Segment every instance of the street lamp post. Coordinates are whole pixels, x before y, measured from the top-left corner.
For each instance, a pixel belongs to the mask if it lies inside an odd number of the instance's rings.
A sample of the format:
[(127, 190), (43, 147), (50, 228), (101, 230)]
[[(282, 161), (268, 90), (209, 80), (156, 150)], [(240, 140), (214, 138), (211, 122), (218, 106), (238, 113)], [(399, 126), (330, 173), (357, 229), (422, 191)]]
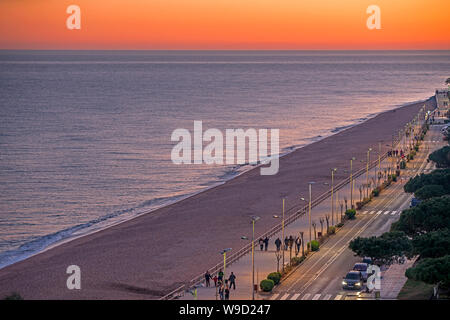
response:
[(225, 280), (226, 264), (226, 254), (227, 252), (232, 250), (232, 248), (226, 248), (219, 252), (223, 255), (224, 261), (224, 265), (223, 276), (223, 280)]
[[(379, 173), (381, 173), (381, 140), (379, 143), (378, 161), (378, 165)], [(377, 185), (378, 187), (378, 184)]]
[(261, 218), (257, 216), (252, 216), (251, 223), (252, 221), (252, 300), (256, 299), (255, 298), (255, 270), (254, 265), (255, 267), (254, 260), (254, 238), (255, 222), (259, 220)]
[(352, 164), (354, 160), (356, 160), (355, 156), (354, 158), (353, 156), (350, 160), (350, 181), (351, 197), (351, 207), (353, 210), (353, 181), (352, 168)]
[[(334, 185), (334, 172), (336, 172), (337, 168), (333, 168), (332, 170), (331, 168), (331, 212), (332, 224), (334, 227), (334, 203), (333, 199)], [(327, 231), (328, 233), (328, 230)]]
[(312, 184), (316, 183), (314, 182), (309, 182), (309, 215), (308, 213), (309, 219), (309, 231), (310, 249), (312, 245), (311, 243), (312, 239), (312, 232), (311, 215), (311, 211), (312, 193)]
[(283, 196), (282, 203), (282, 240), (282, 272), (284, 275), (285, 259), (284, 240), (285, 236), (284, 232), (285, 216), (285, 199)]
[[(282, 220), (281, 224), (282, 230), (282, 243), (281, 247), (282, 253), (282, 273), (284, 273), (284, 265), (285, 257), (284, 242), (285, 234), (284, 236), (285, 230), (284, 232), (285, 222), (284, 216), (285, 210), (285, 199), (283, 196), (282, 201)], [(273, 218), (281, 218), (277, 215), (273, 215)]]
[(366, 174), (366, 178), (367, 194), (367, 199), (369, 196), (369, 171), (370, 155), (370, 151), (372, 151), (372, 148), (369, 148), (367, 152), (367, 159)]

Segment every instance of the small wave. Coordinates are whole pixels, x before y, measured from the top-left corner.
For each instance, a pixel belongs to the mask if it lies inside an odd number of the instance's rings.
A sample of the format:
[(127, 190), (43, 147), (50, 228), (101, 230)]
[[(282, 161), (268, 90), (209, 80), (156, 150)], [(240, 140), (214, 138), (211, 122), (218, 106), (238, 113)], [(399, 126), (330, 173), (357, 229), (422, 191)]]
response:
[(142, 203), (135, 207), (116, 211), (85, 223), (74, 226), (54, 233), (39, 237), (27, 242), (16, 249), (5, 251), (0, 254), (0, 269), (12, 264), (26, 259), (53, 246), (67, 241), (79, 236), (87, 235), (125, 221), (129, 220), (142, 214), (148, 213), (161, 207), (177, 201), (190, 195), (178, 195), (171, 197), (162, 197), (149, 200)]

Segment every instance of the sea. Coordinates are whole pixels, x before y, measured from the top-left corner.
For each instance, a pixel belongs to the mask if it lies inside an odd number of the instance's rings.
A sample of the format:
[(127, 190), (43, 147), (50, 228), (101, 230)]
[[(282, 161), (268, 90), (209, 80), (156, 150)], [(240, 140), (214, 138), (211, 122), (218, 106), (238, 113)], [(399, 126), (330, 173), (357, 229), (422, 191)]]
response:
[(149, 212), (220, 184), (254, 167), (253, 163), (237, 165), (174, 164), (171, 160), (171, 151), (177, 142), (171, 140), (172, 132), (180, 127), (193, 132), (194, 121), (202, 121), (204, 129), (268, 128), (279, 129), (281, 154), (285, 154), (364, 121), (384, 111), (429, 98), (437, 88), (442, 88), (450, 73), (450, 51), (14, 51), (0, 51), (0, 269), (51, 247)]

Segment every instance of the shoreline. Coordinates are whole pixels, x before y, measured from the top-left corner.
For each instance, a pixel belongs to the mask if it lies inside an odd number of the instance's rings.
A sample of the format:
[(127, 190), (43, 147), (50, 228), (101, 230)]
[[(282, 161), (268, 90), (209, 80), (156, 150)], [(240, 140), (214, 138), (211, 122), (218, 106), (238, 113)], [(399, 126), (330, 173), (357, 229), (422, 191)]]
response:
[[(258, 168), (262, 165), (253, 165), (248, 163), (236, 166), (225, 170), (225, 174), (215, 177), (216, 181), (212, 181), (211, 185), (198, 191), (177, 196), (173, 199), (142, 212), (135, 213), (128, 217), (121, 219), (122, 215), (126, 215), (128, 210), (133, 210), (136, 208), (125, 209), (123, 213), (112, 213), (91, 221), (54, 232), (54, 233), (39, 237), (38, 239), (24, 243), (22, 246), (28, 245), (34, 242), (42, 241), (49, 237), (61, 235), (61, 233), (68, 232), (72, 229), (77, 229), (72, 233), (66, 237), (56, 241), (44, 246), (42, 249), (38, 249), (30, 254), (23, 254), (10, 263), (0, 264), (0, 270), (25, 260), (69, 242), (107, 229), (137, 218), (144, 215), (150, 214), (162, 208), (175, 204), (222, 185), (250, 171)], [(418, 103), (424, 103), (433, 97), (419, 100), (398, 105), (391, 109), (377, 113), (371, 113), (361, 118), (353, 119), (354, 123), (347, 125), (333, 128), (325, 135), (321, 135), (312, 137), (310, 142), (302, 145), (292, 145), (283, 148), (279, 155), (280, 159), (285, 156), (298, 150), (332, 136), (359, 125), (385, 112), (387, 112)], [(5, 251), (0, 254), (20, 251), (20, 248)], [(230, 175), (230, 177), (222, 179), (220, 177)], [(105, 222), (105, 226), (95, 227)], [(238, 170), (243, 167), (249, 167), (241, 171)], [(108, 220), (119, 218), (109, 223)]]
[[(166, 221), (160, 221), (170, 219), (171, 214), (175, 220), (175, 218), (180, 218), (184, 220), (188, 219), (188, 220), (184, 222), (190, 223), (189, 218), (188, 216), (180, 216), (179, 213), (180, 211), (183, 212), (187, 210), (189, 214), (194, 221), (201, 222), (197, 219), (196, 221), (195, 213), (203, 208), (203, 218), (207, 218), (214, 219), (218, 220), (220, 227), (221, 223), (226, 223), (227, 219), (227, 215), (225, 211), (221, 209), (222, 215), (210, 217), (208, 215), (210, 210), (205, 210), (204, 203), (212, 205), (211, 207), (217, 206), (217, 204), (212, 204), (210, 199), (203, 199), (209, 195), (213, 194), (213, 199), (218, 193), (226, 196), (224, 197), (216, 197), (215, 202), (222, 203), (229, 208), (227, 209), (232, 209), (241, 211), (240, 208), (249, 202), (240, 201), (239, 202), (240, 198), (245, 198), (241, 194), (233, 192), (228, 192), (230, 188), (233, 189), (237, 189), (243, 191), (244, 193), (247, 191), (253, 193), (250, 199), (252, 199), (254, 203), (247, 206), (250, 207), (244, 210), (245, 211), (253, 212), (257, 208), (264, 209), (264, 206), (258, 206), (258, 201), (265, 202), (269, 201), (267, 199), (261, 198), (267, 201), (262, 201), (258, 193), (258, 188), (262, 192), (267, 194), (267, 189), (270, 188), (266, 185), (268, 180), (276, 183), (274, 184), (280, 184), (281, 181), (281, 187), (271, 189), (283, 189), (286, 185), (282, 182), (287, 182), (284, 180), (287, 180), (291, 187), (295, 184), (295, 180), (290, 174), (293, 170), (292, 166), (297, 167), (293, 162), (298, 162), (291, 159), (294, 158), (303, 158), (298, 155), (302, 155), (301, 153), (305, 154), (311, 153), (311, 149), (319, 149), (319, 152), (323, 147), (324, 144), (327, 147), (324, 149), (329, 151), (330, 147), (331, 146), (327, 146), (329, 140), (339, 140), (339, 137), (345, 136), (352, 135), (352, 131), (361, 131), (354, 128), (360, 128), (369, 122), (376, 121), (373, 119), (379, 119), (387, 116), (386, 115), (398, 112), (401, 113), (406, 113), (401, 117), (404, 117), (399, 121), (402, 122), (405, 120), (404, 118), (410, 116), (409, 120), (416, 114), (411, 112), (413, 111), (407, 112), (411, 109), (415, 109), (424, 104), (431, 105), (433, 104), (433, 98), (429, 98), (418, 102), (412, 102), (394, 109), (386, 111), (379, 113), (374, 116), (367, 119), (359, 123), (356, 123), (353, 125), (335, 133), (331, 133), (330, 135), (323, 137), (317, 141), (311, 143), (292, 150), (287, 153), (280, 155), (280, 169), (279, 176), (281, 172), (284, 177), (277, 177), (278, 175), (268, 179), (262, 178), (258, 175), (258, 171), (255, 175), (255, 170), (257, 171), (258, 166), (254, 166), (248, 170), (246, 170), (230, 179), (206, 189), (202, 190), (195, 194), (187, 196), (186, 198), (164, 206), (160, 208), (152, 210), (148, 212), (143, 213), (128, 220), (120, 222), (116, 224), (111, 226), (107, 226), (103, 229), (97, 230), (93, 233), (82, 235), (74, 239), (70, 239), (63, 243), (55, 243), (55, 245), (47, 248), (29, 257), (24, 260), (17, 262), (7, 266), (0, 270), (0, 289), (0, 293), (4, 293), (5, 286), (11, 287), (16, 287), (16, 285), (8, 284), (8, 279), (13, 280), (10, 278), (16, 278), (17, 282), (17, 288), (21, 291), (20, 288), (21, 287), (20, 282), (23, 286), (24, 281), (22, 277), (19, 280), (19, 276), (16, 272), (20, 273), (24, 273), (29, 276), (27, 276), (24, 278), (30, 278), (32, 283), (32, 276), (36, 270), (30, 276), (26, 271), (30, 265), (34, 263), (31, 260), (39, 262), (44, 262), (45, 265), (49, 266), (49, 263), (52, 264), (51, 268), (56, 268), (53, 264), (54, 258), (57, 257), (61, 258), (61, 256), (66, 256), (58, 263), (60, 264), (56, 267), (60, 272), (63, 279), (65, 277), (64, 270), (61, 271), (61, 268), (57, 268), (63, 265), (67, 262), (71, 255), (71, 253), (64, 253), (65, 249), (71, 249), (66, 251), (71, 251), (78, 257), (72, 260), (79, 260), (81, 269), (83, 270), (82, 263), (85, 262), (89, 273), (90, 272), (98, 273), (97, 270), (92, 270), (92, 256), (89, 254), (95, 251), (98, 253), (98, 249), (93, 249), (92, 244), (93, 240), (105, 240), (103, 242), (103, 246), (106, 246), (106, 248), (110, 248), (111, 244), (104, 242), (107, 240), (114, 240), (111, 242), (117, 242), (121, 243), (122, 238), (116, 238), (112, 234), (118, 231), (118, 235), (122, 235), (125, 237), (131, 238), (132, 242), (142, 246), (142, 241), (138, 241), (139, 235), (142, 236), (140, 240), (151, 240), (151, 235), (149, 238), (148, 230), (143, 230), (141, 224), (151, 224), (155, 223), (156, 226), (150, 226), (150, 230), (154, 229), (155, 234), (159, 232), (154, 228), (159, 224), (167, 226), (168, 222)], [(119, 275), (120, 281), (116, 278), (110, 276), (102, 277), (108, 280), (109, 286), (103, 286), (102, 284), (98, 284), (98, 279), (102, 279), (101, 275), (97, 275), (96, 279), (97, 284), (93, 284), (92, 289), (86, 290), (92, 292), (86, 292), (87, 296), (84, 295), (84, 291), (81, 296), (75, 293), (67, 292), (67, 289), (64, 290), (64, 285), (59, 285), (53, 286), (53, 290), (51, 285), (49, 288), (47, 285), (47, 295), (40, 297), (40, 294), (36, 295), (31, 292), (30, 295), (31, 298), (50, 298), (55, 294), (55, 298), (83, 298), (81, 299), (88, 298), (111, 298), (118, 297), (125, 298), (130, 297), (132, 298), (136, 291), (139, 291), (135, 288), (140, 288), (141, 285), (144, 285), (144, 287), (150, 287), (155, 286), (158, 288), (155, 290), (148, 290), (146, 297), (151, 297), (155, 298), (167, 292), (178, 284), (184, 282), (180, 279), (172, 284), (168, 284), (166, 286), (159, 284), (155, 281), (150, 281), (146, 278), (149, 276), (148, 273), (145, 280), (143, 284), (142, 284), (134, 278), (133, 280), (127, 278), (127, 276), (123, 277)], [(141, 258), (146, 261), (151, 263), (152, 257), (154, 261), (159, 262), (160, 268), (155, 270), (162, 272), (159, 270), (169, 271), (171, 266), (173, 270), (177, 270), (176, 266), (170, 265), (165, 265), (166, 262), (168, 262), (167, 257), (159, 252), (157, 247), (155, 252), (155, 249), (149, 250), (155, 253), (159, 253), (159, 257), (163, 257), (162, 261), (157, 259), (158, 258), (147, 254), (146, 256)], [(248, 215), (244, 213), (240, 214), (234, 214), (233, 217), (239, 219), (239, 225), (234, 223), (229, 224), (233, 227), (236, 227), (236, 229), (242, 229), (240, 225), (241, 225), (242, 223), (243, 227), (247, 227), (241, 222), (245, 221)], [(194, 237), (199, 235), (194, 232), (196, 231), (188, 230), (183, 230), (185, 228), (182, 228), (183, 233), (182, 235), (183, 237), (190, 236)], [(88, 253), (81, 253), (76, 249), (80, 249), (81, 246), (88, 244), (91, 246), (89, 250), (95, 250)], [(111, 263), (116, 267), (116, 271), (122, 269), (118, 267), (120, 266), (126, 270), (125, 273), (128, 271), (126, 267), (127, 263), (126, 262), (124, 267), (123, 263), (123, 259), (122, 262), (118, 261)], [(203, 265), (212, 265), (214, 261), (220, 260), (220, 256), (219, 258), (211, 261), (212, 262), (202, 260), (202, 271), (203, 269)], [(127, 234), (128, 232), (123, 233), (123, 231), (139, 231), (147, 234), (145, 235), (139, 233), (131, 235)], [(274, 204), (269, 205), (270, 210), (279, 210), (279, 206), (278, 202), (276, 206), (272, 205)], [(230, 206), (229, 199), (234, 200), (239, 200), (235, 202), (240, 204), (238, 205)], [(224, 230), (215, 228), (217, 232), (212, 234), (220, 237), (220, 232)], [(201, 246), (198, 246), (198, 242), (197, 245), (201, 250), (212, 252), (210, 248), (205, 248)], [(318, 161), (314, 161), (314, 158), (320, 157), (320, 153), (319, 155), (310, 155), (313, 159), (312, 164), (314, 164)], [(93, 295), (93, 293), (98, 291), (105, 292), (100, 296)], [(192, 249), (189, 245), (185, 248), (189, 248), (191, 252), (195, 254), (195, 245)], [(338, 181), (344, 176), (341, 171), (336, 181)], [(28, 292), (22, 292), (25, 298), (27, 298)], [(141, 274), (143, 272), (140, 267), (135, 268), (136, 271), (141, 270)], [(380, 127), (376, 126), (375, 131), (380, 131)], [(356, 139), (359, 137), (350, 137), (350, 144), (352, 139)], [(194, 223), (189, 227), (194, 227), (199, 226)], [(273, 193), (271, 198), (279, 198), (279, 194), (275, 196), (277, 197), (273, 197)], [(161, 237), (167, 239), (167, 233)], [(287, 162), (288, 167), (287, 169), (283, 169)], [(250, 187), (249, 189), (248, 185), (254, 185), (256, 188)], [(117, 258), (117, 254), (112, 254), (111, 256)], [(186, 205), (187, 208), (180, 208), (178, 207)], [(187, 273), (184, 278), (190, 279)], [(119, 252), (119, 256), (123, 257), (123, 253)], [(134, 254), (134, 259), (138, 258), (140, 257)], [(227, 240), (225, 235), (224, 241), (219, 242), (222, 243)], [(355, 153), (362, 151), (363, 154), (364, 150), (355, 151)], [(288, 203), (288, 209), (293, 204), (289, 205), (289, 200)], [(35, 287), (36, 281), (34, 283), (31, 287)], [(377, 125), (383, 125), (383, 121)], [(201, 228), (201, 230), (204, 230), (204, 224)], [(359, 162), (355, 169), (356, 171), (359, 164)], [(194, 272), (196, 276), (199, 272)], [(331, 147), (336, 147), (336, 145), (332, 145)], [(101, 253), (107, 255), (107, 253), (103, 252)], [(238, 235), (241, 231), (236, 232)], [(234, 239), (235, 238), (227, 237), (230, 239)], [(271, 220), (265, 219), (267, 222)], [(137, 296), (143, 297), (141, 294)], [(152, 212), (152, 215), (147, 214)], [(143, 251), (138, 249), (138, 252)], [(49, 292), (51, 292), (49, 297), (48, 294)], [(287, 194), (290, 192), (286, 190)], [(56, 291), (60, 292), (58, 295)], [(299, 159), (293, 159), (298, 161)], [(317, 168), (313, 168), (316, 170), (317, 172)], [(266, 188), (266, 191), (262, 190)], [(94, 247), (98, 247), (95, 244)], [(114, 274), (117, 272), (111, 272)], [(361, 144), (360, 142), (356, 144)], [(279, 192), (278, 190), (274, 192)], [(94, 263), (95, 267), (97, 265)], [(191, 273), (192, 273), (192, 271), (188, 271)], [(174, 222), (177, 224), (177, 221)], [(400, 119), (396, 119), (397, 121)], [(255, 189), (257, 192), (255, 193)], [(101, 247), (102, 245), (98, 245)], [(158, 241), (158, 239), (155, 240)], [(212, 245), (215, 246), (215, 244)], [(127, 245), (124, 246), (127, 247)], [(173, 251), (173, 249), (170, 250)], [(307, 183), (302, 183), (305, 184)], [(173, 226), (173, 221), (172, 224)], [(107, 264), (109, 263), (104, 263)]]

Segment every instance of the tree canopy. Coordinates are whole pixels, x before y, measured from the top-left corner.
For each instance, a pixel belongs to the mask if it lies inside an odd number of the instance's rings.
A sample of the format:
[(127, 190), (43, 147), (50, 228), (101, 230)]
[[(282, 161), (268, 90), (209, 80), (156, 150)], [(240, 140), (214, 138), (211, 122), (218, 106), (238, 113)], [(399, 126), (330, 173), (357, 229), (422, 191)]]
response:
[(450, 254), (450, 230), (448, 229), (441, 230), (430, 232), (413, 238), (412, 242), (413, 250), (412, 255), (420, 255), (421, 258), (435, 258), (444, 256)]
[(442, 185), (426, 185), (416, 190), (414, 194), (416, 198), (423, 200), (425, 200), (434, 197), (439, 197), (448, 194)]
[(440, 168), (446, 168), (450, 167), (450, 146), (446, 146), (442, 148), (435, 151), (429, 155), (429, 159), (434, 162), (435, 162), (437, 167)]
[(443, 187), (446, 192), (446, 194), (450, 193), (450, 169), (439, 169), (435, 170), (428, 174), (424, 174), (418, 175), (411, 179), (405, 184), (404, 188), (405, 192), (411, 193), (427, 185), (439, 185)]
[(389, 265), (397, 261), (400, 257), (409, 256), (412, 251), (412, 244), (404, 232), (398, 231), (394, 231), (385, 233), (379, 237), (374, 236), (367, 238), (358, 237), (350, 242), (349, 247), (357, 256), (364, 257), (366, 256), (371, 258), (374, 263), (380, 266), (385, 264)]
[(417, 206), (403, 211), (398, 221), (392, 224), (391, 231), (402, 231), (410, 236), (419, 235), (428, 232), (444, 229), (450, 229), (450, 196), (443, 196), (429, 199), (421, 202)]
[(447, 288), (450, 286), (450, 255), (448, 255), (438, 258), (426, 258), (418, 262), (416, 266), (407, 269), (405, 275), (410, 279), (418, 281), (422, 281), (426, 283), (433, 284), (440, 284)]

